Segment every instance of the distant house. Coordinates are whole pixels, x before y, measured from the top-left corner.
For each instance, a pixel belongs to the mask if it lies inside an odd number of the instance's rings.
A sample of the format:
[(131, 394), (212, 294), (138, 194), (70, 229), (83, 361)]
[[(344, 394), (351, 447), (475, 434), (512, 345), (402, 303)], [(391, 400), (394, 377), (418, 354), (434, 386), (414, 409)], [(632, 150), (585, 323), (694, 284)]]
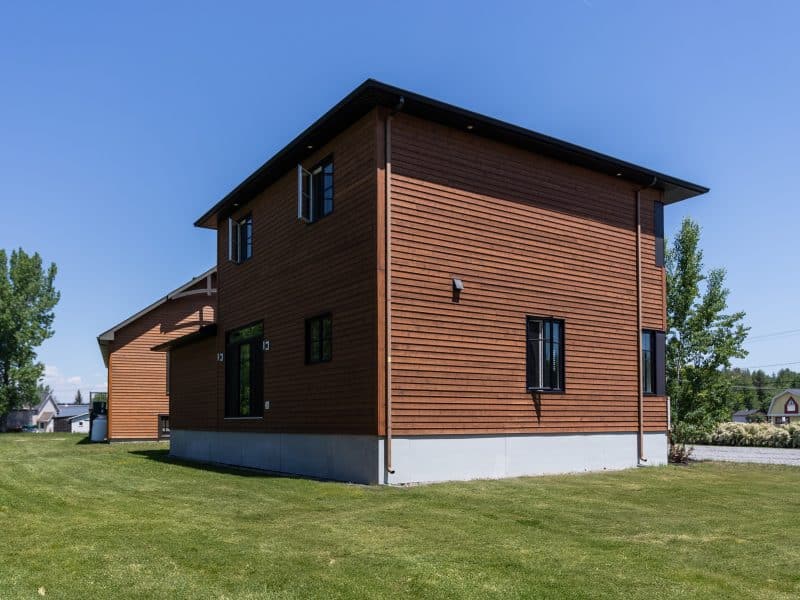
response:
[(215, 322), (216, 302), (216, 266), (169, 293), (162, 298), (99, 335), (98, 342), (103, 359), (108, 371), (108, 440), (113, 441), (138, 440), (152, 440), (169, 436), (169, 402), (167, 386), (168, 363), (166, 355), (151, 352), (150, 347), (190, 333), (205, 325)]
[(74, 404), (72, 405), (58, 405), (59, 412), (53, 419), (53, 431), (65, 433), (89, 433), (89, 404)]
[(763, 410), (757, 409), (744, 409), (733, 413), (732, 420), (733, 422), (742, 423), (748, 423), (762, 420), (767, 415)]
[(774, 397), (771, 402), (767, 414), (770, 423), (777, 425), (781, 425), (799, 421), (800, 417), (798, 409), (800, 405), (800, 389), (787, 389)]

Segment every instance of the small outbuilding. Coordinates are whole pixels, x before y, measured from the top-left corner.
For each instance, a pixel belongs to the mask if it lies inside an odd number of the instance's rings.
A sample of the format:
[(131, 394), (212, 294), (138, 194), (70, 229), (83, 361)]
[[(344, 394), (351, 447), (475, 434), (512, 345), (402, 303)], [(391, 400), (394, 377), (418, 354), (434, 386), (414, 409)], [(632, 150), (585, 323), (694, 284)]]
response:
[(734, 412), (732, 416), (732, 421), (738, 423), (744, 423), (761, 422), (766, 418), (766, 414), (763, 410), (757, 409), (745, 409)]
[(63, 433), (89, 433), (89, 405), (85, 404), (76, 404), (74, 405), (58, 405), (59, 411), (57, 415), (53, 417), (53, 431)]
[(770, 423), (777, 425), (783, 425), (800, 420), (800, 414), (798, 410), (800, 406), (800, 389), (787, 389), (774, 396), (771, 402), (767, 414)]

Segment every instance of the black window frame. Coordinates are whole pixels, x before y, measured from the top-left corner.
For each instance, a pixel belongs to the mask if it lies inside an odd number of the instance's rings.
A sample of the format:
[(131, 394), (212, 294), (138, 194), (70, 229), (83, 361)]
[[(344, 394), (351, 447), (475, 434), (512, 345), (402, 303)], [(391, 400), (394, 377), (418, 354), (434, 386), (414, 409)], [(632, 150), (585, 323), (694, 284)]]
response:
[(298, 217), (309, 225), (317, 222), (333, 213), (335, 208), (335, 175), (334, 158), (332, 154), (326, 157), (307, 170), (300, 165), (299, 170), (300, 182), (298, 192), (300, 196), (299, 200), (301, 204)]
[[(526, 388), (529, 392), (546, 393), (565, 393), (566, 389), (565, 372), (566, 354), (565, 347), (565, 320), (552, 317), (543, 317), (527, 315), (525, 324), (526, 346)], [(534, 326), (539, 323), (539, 333), (535, 333)], [(552, 360), (557, 350), (558, 356), (557, 362)], [(545, 367), (549, 355), (550, 367)]]
[[(306, 319), (305, 322), (305, 364), (310, 365), (331, 362), (332, 358), (333, 331), (332, 318), (332, 313), (328, 312)], [(317, 332), (318, 348), (316, 353), (314, 349), (314, 333)], [(326, 327), (325, 324), (327, 321), (327, 340), (325, 336)], [(325, 353), (326, 341), (327, 343), (327, 354)]]
[(253, 257), (253, 222), (252, 213), (249, 213), (237, 219), (230, 218), (229, 237), (229, 260), (236, 264), (241, 264), (249, 260)]
[[(643, 396), (666, 396), (666, 367), (665, 362), (666, 356), (666, 333), (657, 330), (645, 329), (641, 331), (641, 370), (639, 378), (639, 383)], [(650, 382), (645, 380), (649, 370)]]
[(169, 414), (158, 414), (158, 440), (169, 439), (171, 434), (170, 427), (169, 418)]
[[(247, 418), (263, 418), (264, 410), (263, 387), (263, 342), (264, 338), (262, 321), (256, 321), (240, 327), (227, 331), (225, 341), (225, 402), (224, 413), (226, 419)], [(241, 358), (243, 348), (247, 348), (248, 364), (247, 383), (248, 387), (247, 412), (243, 412), (242, 385), (242, 365)], [(236, 335), (254, 328), (253, 334), (234, 339)]]
[(655, 248), (655, 265), (659, 267), (665, 267), (665, 249), (664, 226), (664, 203), (657, 201), (654, 204), (654, 226)]

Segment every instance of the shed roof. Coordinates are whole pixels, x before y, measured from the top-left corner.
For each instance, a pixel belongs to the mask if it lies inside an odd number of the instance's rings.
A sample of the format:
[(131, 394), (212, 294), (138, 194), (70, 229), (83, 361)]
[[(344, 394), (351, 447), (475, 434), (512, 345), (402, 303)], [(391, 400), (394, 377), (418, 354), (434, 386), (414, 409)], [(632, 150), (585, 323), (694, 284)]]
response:
[(401, 110), (405, 113), (466, 131), (479, 136), (505, 143), (599, 172), (629, 180), (641, 185), (650, 185), (663, 191), (665, 203), (672, 203), (709, 192), (708, 188), (530, 130), (371, 79), (367, 79), (201, 216), (194, 224), (199, 227), (216, 228), (218, 220), (230, 214), (236, 205), (243, 205), (313, 152), (317, 148), (352, 124), (372, 109), (379, 106)]

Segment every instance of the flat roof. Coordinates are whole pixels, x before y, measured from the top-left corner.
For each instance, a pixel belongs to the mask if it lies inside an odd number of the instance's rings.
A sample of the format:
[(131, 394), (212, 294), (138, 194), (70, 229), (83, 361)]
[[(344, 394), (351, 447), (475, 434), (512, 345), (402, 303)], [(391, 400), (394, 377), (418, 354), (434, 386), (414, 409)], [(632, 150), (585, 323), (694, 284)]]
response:
[(628, 180), (644, 186), (649, 185), (664, 192), (664, 202), (669, 204), (709, 192), (708, 188), (530, 130), (368, 78), (360, 85), (260, 167), (198, 219), (195, 226), (215, 229), (219, 220), (233, 212), (234, 204), (243, 205), (299, 163), (316, 149), (344, 130), (376, 106), (392, 108), (399, 107), (402, 99), (402, 112), (469, 132), (474, 135), (498, 141), (592, 170)]

